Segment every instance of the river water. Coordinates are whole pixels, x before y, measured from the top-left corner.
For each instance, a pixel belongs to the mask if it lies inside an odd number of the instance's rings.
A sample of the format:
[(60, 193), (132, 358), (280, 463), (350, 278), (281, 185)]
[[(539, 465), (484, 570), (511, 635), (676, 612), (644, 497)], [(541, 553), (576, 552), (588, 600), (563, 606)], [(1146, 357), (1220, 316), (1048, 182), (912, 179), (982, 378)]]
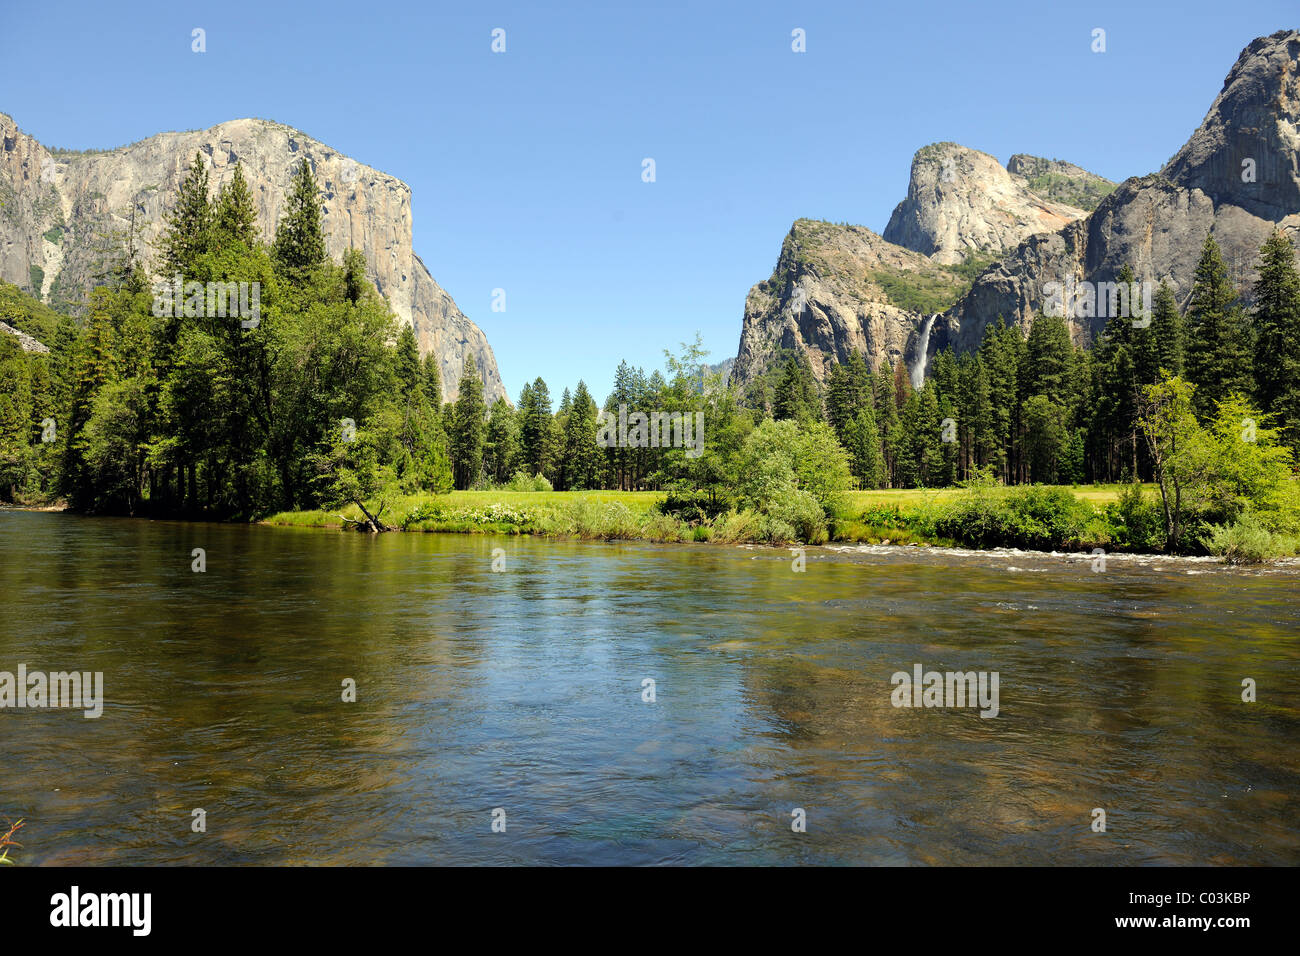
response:
[[(1098, 573), (1090, 556), (944, 553), (894, 548), (808, 548), (802, 573), (788, 550), (418, 534), (365, 535), (330, 531), (160, 522), (0, 511), (0, 670), (103, 672), (105, 704), (98, 720), (71, 709), (0, 708), (0, 816), (27, 820), (11, 857), (25, 864), (1300, 864), (1300, 567), (1238, 572), (1209, 562), (1110, 557)], [(970, 707), (894, 707), (891, 674), (924, 670), (998, 673), (998, 716)], [(205, 550), (206, 571), (192, 571), (194, 548)], [(1242, 701), (1244, 679), (1255, 681), (1257, 701)], [(344, 681), (356, 681), (356, 702), (344, 702)]]

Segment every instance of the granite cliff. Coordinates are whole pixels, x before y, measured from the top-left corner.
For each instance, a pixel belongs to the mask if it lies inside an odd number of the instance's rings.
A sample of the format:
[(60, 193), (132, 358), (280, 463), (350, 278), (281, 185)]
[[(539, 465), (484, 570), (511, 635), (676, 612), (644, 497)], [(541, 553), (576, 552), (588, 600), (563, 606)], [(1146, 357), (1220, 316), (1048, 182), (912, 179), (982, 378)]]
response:
[(132, 213), (147, 254), (161, 231), (164, 214), (196, 152), (204, 156), (214, 193), (240, 162), (258, 210), (258, 224), (264, 236), (272, 235), (296, 165), (306, 156), (322, 189), (322, 215), (329, 254), (337, 260), (350, 247), (364, 252), (370, 277), (400, 319), (413, 326), (421, 353), (438, 356), (446, 401), (455, 398), (465, 354), (473, 355), (483, 378), (488, 403), (506, 395), (492, 350), (481, 330), (459, 310), (412, 249), (411, 190), (403, 181), (356, 161), (290, 127), (259, 119), (234, 120), (200, 131), (162, 133), (119, 149), (83, 152), (51, 150), (17, 128), (13, 118), (0, 113), (0, 276), (62, 311), (78, 312), (103, 260), (105, 236), (129, 233)]

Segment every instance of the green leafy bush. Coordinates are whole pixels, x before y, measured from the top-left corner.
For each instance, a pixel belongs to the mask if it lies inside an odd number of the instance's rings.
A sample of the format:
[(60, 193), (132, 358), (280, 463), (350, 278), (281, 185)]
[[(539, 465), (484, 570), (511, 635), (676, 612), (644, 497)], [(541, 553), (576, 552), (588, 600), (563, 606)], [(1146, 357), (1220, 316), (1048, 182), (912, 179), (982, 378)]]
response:
[(696, 524), (712, 520), (729, 510), (729, 505), (724, 499), (712, 498), (706, 491), (682, 491), (668, 493), (664, 499), (656, 503), (655, 508), (658, 513), (671, 516), (680, 521)]
[(1296, 554), (1298, 542), (1294, 536), (1270, 531), (1255, 512), (1247, 512), (1230, 524), (1210, 525), (1207, 532), (1200, 540), (1210, 553), (1224, 557), (1228, 563), (1237, 565), (1252, 564)]
[(1107, 505), (1105, 515), (1113, 544), (1117, 549), (1148, 553), (1164, 551), (1166, 544), (1165, 520), (1159, 496), (1144, 495), (1141, 485), (1133, 484), (1124, 489), (1118, 501)]
[(505, 486), (506, 490), (515, 491), (549, 492), (554, 490), (551, 482), (541, 474), (531, 475), (519, 469)]
[(933, 522), (935, 533), (970, 547), (1012, 547), (1037, 550), (1053, 550), (1093, 543), (1105, 536), (1104, 526), (1093, 508), (1064, 489), (1038, 486), (1026, 486), (1007, 492), (975, 487), (939, 511)]

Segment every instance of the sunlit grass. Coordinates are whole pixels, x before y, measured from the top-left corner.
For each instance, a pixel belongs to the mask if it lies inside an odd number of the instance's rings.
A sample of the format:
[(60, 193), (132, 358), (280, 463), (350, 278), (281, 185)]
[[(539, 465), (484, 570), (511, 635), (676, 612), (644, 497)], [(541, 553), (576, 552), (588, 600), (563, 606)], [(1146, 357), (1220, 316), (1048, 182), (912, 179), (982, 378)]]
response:
[[(419, 494), (384, 498), (381, 520), (390, 527), (411, 531), (490, 534), (530, 534), (577, 538), (734, 543), (764, 541), (762, 522), (748, 512), (694, 525), (658, 512), (655, 505), (664, 498), (664, 492), (476, 490), (439, 495)], [(965, 492), (961, 488), (853, 491), (847, 494), (830, 528), (833, 541), (951, 546), (952, 542), (931, 533), (932, 517)], [(334, 511), (320, 510), (278, 513), (266, 519), (267, 524), (306, 528), (341, 528), (364, 517), (356, 506)], [(1118, 498), (1123, 486), (1111, 484), (1068, 487), (1069, 493), (1099, 509)], [(368, 501), (367, 506), (374, 512), (380, 502)]]

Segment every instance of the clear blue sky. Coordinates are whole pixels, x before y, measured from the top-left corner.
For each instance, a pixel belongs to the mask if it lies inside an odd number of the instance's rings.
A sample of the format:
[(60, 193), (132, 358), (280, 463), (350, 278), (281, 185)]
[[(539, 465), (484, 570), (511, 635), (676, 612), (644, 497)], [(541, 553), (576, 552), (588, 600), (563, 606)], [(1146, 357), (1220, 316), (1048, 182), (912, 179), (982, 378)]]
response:
[[(610, 3), (270, 2), (20, 3), (5, 0), (0, 108), (48, 146), (114, 147), (166, 130), (201, 128), (247, 115), (280, 121), (407, 182), (413, 190), (414, 246), (435, 277), (488, 335), (512, 398), (523, 383), (541, 374), (556, 395), (582, 377), (601, 401), (620, 359), (655, 368), (668, 348), (701, 332), (715, 362), (736, 353), (746, 290), (771, 272), (784, 235), (798, 216), (853, 222), (881, 231), (906, 189), (911, 155), (924, 144), (949, 139), (1006, 160), (1015, 151), (1067, 159), (1115, 180), (1156, 170), (1199, 124), (1240, 50), (1253, 38), (1300, 23), (1295, 0), (1143, 2), (887, 2)], [(206, 29), (207, 53), (191, 53), (192, 28)], [(507, 53), (491, 53), (491, 30), (506, 29)], [(1094, 27), (1106, 29), (1107, 53), (1090, 51)], [(792, 29), (806, 30), (807, 53), (791, 52)], [(492, 289), (505, 288), (507, 312), (490, 311)], [(641, 182), (644, 157), (656, 160), (657, 182)]]

